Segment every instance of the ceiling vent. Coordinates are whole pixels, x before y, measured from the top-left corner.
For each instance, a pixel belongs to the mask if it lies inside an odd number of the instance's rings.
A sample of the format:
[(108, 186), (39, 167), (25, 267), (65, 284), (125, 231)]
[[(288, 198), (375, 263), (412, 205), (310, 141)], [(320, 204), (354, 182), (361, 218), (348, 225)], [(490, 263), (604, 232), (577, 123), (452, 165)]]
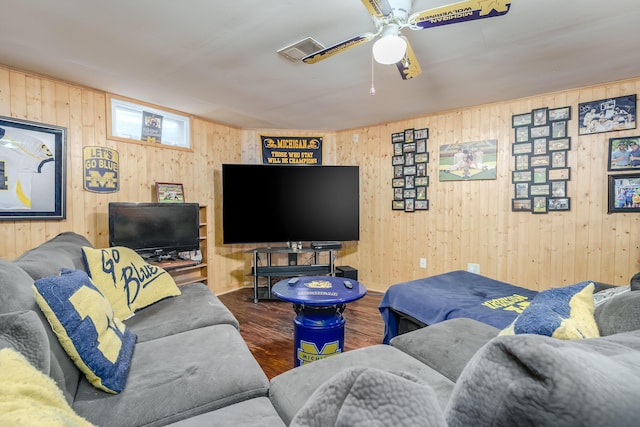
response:
[(302, 58), (321, 50), (325, 47), (311, 37), (309, 37), (293, 44), (278, 50), (277, 53), (287, 59), (293, 62), (299, 62)]

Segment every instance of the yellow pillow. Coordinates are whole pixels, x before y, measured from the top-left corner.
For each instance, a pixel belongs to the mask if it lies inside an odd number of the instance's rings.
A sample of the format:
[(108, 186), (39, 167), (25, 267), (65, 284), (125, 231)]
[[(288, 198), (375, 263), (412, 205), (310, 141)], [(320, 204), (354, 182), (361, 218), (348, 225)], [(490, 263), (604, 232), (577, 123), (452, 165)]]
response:
[(76, 414), (66, 401), (62, 392), (51, 378), (45, 375), (30, 364), (21, 354), (10, 348), (0, 350), (0, 417), (0, 425), (9, 426), (61, 427), (92, 426), (88, 421)]
[(84, 271), (76, 270), (62, 269), (61, 274), (36, 280), (33, 285), (37, 304), (44, 314), (65, 351), (87, 378), (93, 386), (110, 393), (120, 393), (125, 386), (137, 337), (119, 320), (114, 315), (113, 309), (103, 295), (98, 291)]
[(180, 295), (181, 293), (174, 280), (166, 271), (157, 266), (146, 263), (143, 258), (131, 249), (124, 247), (112, 247), (104, 249), (96, 249), (88, 247), (82, 248), (86, 268), (94, 283), (111, 304), (118, 318), (127, 319), (136, 311), (168, 297)]
[(582, 282), (574, 285), (542, 291), (535, 296), (528, 307), (508, 326), (498, 335), (509, 335), (530, 333), (548, 336), (559, 339), (569, 340), (574, 339), (594, 338), (599, 336), (599, 330), (594, 317), (594, 308), (593, 293), (595, 286), (592, 282)]

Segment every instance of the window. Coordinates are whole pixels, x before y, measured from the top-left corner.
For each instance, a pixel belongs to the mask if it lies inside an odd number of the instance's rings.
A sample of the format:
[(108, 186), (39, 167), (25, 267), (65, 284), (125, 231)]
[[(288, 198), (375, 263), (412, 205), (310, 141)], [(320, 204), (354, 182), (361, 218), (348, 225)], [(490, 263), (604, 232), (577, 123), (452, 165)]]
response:
[(173, 112), (115, 97), (110, 95), (110, 131), (109, 138), (132, 140), (138, 142), (153, 144), (160, 144), (172, 147), (190, 148), (190, 117), (177, 112)]

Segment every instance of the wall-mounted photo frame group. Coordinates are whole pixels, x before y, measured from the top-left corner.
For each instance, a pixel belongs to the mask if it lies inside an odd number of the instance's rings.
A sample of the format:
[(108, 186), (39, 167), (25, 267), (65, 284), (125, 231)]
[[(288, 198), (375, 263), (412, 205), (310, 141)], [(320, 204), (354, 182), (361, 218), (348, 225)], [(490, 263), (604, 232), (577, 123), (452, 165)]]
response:
[(66, 218), (66, 128), (29, 121), (5, 117), (0, 117), (0, 220), (60, 220)]
[(156, 199), (158, 203), (183, 203), (185, 202), (183, 185), (179, 183), (167, 183), (155, 182), (156, 194)]
[(608, 192), (608, 213), (625, 212), (640, 212), (640, 173), (624, 174), (609, 175)]
[(608, 163), (608, 171), (640, 170), (640, 136), (633, 136), (629, 137), (609, 138)]
[(629, 95), (587, 102), (579, 104), (579, 135), (585, 135), (604, 132), (627, 130), (636, 128), (636, 94)]
[(568, 154), (571, 149), (571, 141), (567, 134), (567, 124), (571, 117), (571, 106), (551, 109), (546, 107), (533, 109), (529, 112), (512, 116), (512, 126), (514, 130), (514, 141), (512, 145), (512, 155), (514, 159), (514, 168), (512, 172), (512, 182), (514, 186), (514, 197), (512, 201), (512, 211), (530, 212), (536, 214), (543, 214), (552, 211), (570, 211), (570, 199), (567, 195), (567, 184), (571, 177), (571, 172), (568, 166)]
[(406, 129), (402, 132), (393, 133), (391, 137), (393, 148), (392, 164), (393, 170), (392, 188), (393, 192), (392, 209), (410, 212), (429, 209), (429, 202), (427, 196), (427, 188), (429, 184), (429, 178), (427, 172), (427, 165), (429, 161), (429, 154), (427, 150), (428, 128), (421, 129)]

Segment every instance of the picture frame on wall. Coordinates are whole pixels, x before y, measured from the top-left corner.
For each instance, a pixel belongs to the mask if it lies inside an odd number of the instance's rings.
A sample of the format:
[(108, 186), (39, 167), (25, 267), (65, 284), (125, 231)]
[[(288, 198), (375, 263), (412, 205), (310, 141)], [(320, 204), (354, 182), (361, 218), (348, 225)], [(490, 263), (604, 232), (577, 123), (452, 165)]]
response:
[(183, 185), (179, 183), (166, 183), (156, 182), (155, 186), (156, 190), (156, 199), (158, 203), (183, 203), (185, 202)]
[(636, 94), (604, 99), (582, 103), (579, 104), (579, 135), (585, 135), (604, 132), (627, 130), (636, 128)]
[(0, 220), (61, 220), (66, 218), (66, 128), (30, 121), (0, 116), (0, 192), (4, 195), (0, 200)]
[[(609, 138), (608, 161), (608, 170), (611, 171), (636, 170), (640, 170), (640, 158), (637, 160), (632, 160), (631, 157), (640, 157), (640, 136), (633, 136), (629, 137)], [(634, 147), (637, 152), (637, 156), (633, 156)], [(634, 161), (637, 165), (633, 165)]]
[(528, 199), (512, 199), (512, 211), (531, 211), (531, 199), (527, 198)]
[(513, 115), (512, 118), (512, 127), (516, 128), (517, 127), (523, 126), (527, 126), (531, 125), (532, 121), (532, 114), (533, 113), (530, 112), (521, 114)]
[(570, 199), (566, 197), (562, 198), (549, 198), (547, 202), (547, 207), (548, 211), (570, 211)]
[(567, 121), (571, 119), (571, 110), (570, 105), (566, 107), (557, 108), (553, 109), (549, 109), (548, 116), (549, 114), (549, 121), (559, 121), (557, 120)]
[(608, 175), (608, 213), (627, 212), (640, 212), (640, 173), (624, 174)]

